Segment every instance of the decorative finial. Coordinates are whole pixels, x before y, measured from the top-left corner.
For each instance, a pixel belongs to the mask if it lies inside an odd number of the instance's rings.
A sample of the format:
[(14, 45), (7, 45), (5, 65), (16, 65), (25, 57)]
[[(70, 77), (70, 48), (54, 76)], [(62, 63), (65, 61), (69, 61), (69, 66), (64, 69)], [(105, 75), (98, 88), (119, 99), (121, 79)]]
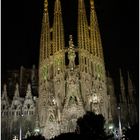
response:
[(19, 86), (17, 82), (16, 84), (16, 88), (18, 91)]
[(31, 84), (29, 82), (28, 85), (27, 90), (30, 90), (31, 88)]
[(16, 85), (15, 93), (14, 97), (19, 97), (19, 86), (17, 82)]
[(70, 40), (72, 40), (72, 35), (69, 35)]
[(48, 4), (47, 0), (44, 1), (44, 6), (47, 7), (48, 5)]
[(27, 87), (27, 90), (26, 97), (30, 97), (31, 95), (31, 84), (29, 83)]
[(34, 64), (32, 67), (32, 69), (35, 69), (36, 68)]
[(90, 0), (90, 4), (93, 6), (94, 5), (94, 1), (92, 0)]
[(47, 11), (48, 4), (48, 0), (44, 0), (44, 11)]
[(56, 0), (55, 5), (55, 13), (60, 13), (61, 11), (61, 9), (60, 0)]
[(91, 9), (94, 9), (94, 0), (90, 0)]

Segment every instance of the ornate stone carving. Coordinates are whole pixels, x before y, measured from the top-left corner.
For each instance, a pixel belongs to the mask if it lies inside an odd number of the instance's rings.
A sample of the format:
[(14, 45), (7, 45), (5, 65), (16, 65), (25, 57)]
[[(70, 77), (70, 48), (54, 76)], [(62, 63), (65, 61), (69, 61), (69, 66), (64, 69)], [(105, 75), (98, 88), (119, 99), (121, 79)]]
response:
[(70, 36), (69, 39), (70, 37), (69, 43), (68, 56), (69, 62), (69, 66), (70, 70), (73, 70), (75, 66), (75, 57), (76, 57), (73, 43), (72, 36), (71, 34)]

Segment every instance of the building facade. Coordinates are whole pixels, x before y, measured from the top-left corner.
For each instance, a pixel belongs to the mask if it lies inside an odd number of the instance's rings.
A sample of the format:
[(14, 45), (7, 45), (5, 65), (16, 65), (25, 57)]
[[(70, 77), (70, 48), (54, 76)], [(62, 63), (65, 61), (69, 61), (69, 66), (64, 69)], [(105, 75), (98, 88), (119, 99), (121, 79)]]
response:
[[(35, 73), (35, 69), (29, 77), (29, 82), (22, 82), (27, 80), (21, 71), (21, 77), (18, 82), (21, 90), (19, 92), (19, 86), (16, 84), (13, 98), (10, 103), (7, 94), (6, 84), (4, 85), (2, 97), (2, 138), (6, 140), (14, 135), (25, 136), (29, 132), (35, 133), (34, 132), (38, 127), (42, 135), (49, 139), (62, 133), (74, 132), (76, 127), (76, 121), (80, 116), (81, 118), (86, 111), (91, 111), (104, 116), (107, 124), (111, 123), (118, 124), (118, 118), (120, 118), (123, 126), (137, 122), (136, 105), (135, 106), (134, 89), (130, 78), (128, 74), (128, 79), (129, 91), (127, 96), (125, 92), (125, 87), (123, 83), (123, 78), (120, 71), (121, 93), (119, 97), (119, 105), (115, 94), (113, 80), (109, 75), (106, 75), (103, 52), (99, 28), (95, 10), (94, 1), (90, 0), (90, 24), (88, 24), (84, 0), (78, 0), (78, 16), (77, 29), (78, 39), (77, 37), (78, 47), (74, 46), (72, 35), (69, 36), (69, 48), (65, 47), (64, 31), (60, 0), (55, 0), (53, 25), (51, 28), (49, 22), (48, 1), (44, 0), (44, 6), (40, 44), (40, 54), (39, 61), (38, 78)], [(23, 94), (23, 90), (26, 95), (20, 98), (20, 94)], [(38, 94), (38, 98), (33, 96), (33, 92), (37, 92), (34, 95)]]

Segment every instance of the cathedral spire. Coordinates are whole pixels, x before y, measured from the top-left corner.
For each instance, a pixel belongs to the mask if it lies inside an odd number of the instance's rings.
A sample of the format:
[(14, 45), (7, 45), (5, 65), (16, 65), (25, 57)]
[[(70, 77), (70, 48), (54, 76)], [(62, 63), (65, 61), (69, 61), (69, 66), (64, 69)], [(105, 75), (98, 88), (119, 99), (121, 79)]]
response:
[(87, 20), (86, 11), (85, 7), (84, 0), (78, 0), (78, 46), (80, 49), (84, 49), (90, 51), (89, 48), (89, 29)]
[(90, 35), (91, 49), (91, 53), (93, 53), (93, 55), (98, 57), (103, 58), (103, 53), (101, 41), (100, 31), (99, 30), (97, 18), (95, 10), (94, 1), (95, 0), (90, 0)]
[(60, 0), (56, 0), (55, 3), (54, 14), (53, 29), (53, 53), (54, 53), (56, 52), (64, 49), (64, 32), (62, 18), (61, 5)]
[(48, 1), (46, 0), (44, 0), (44, 9), (42, 23), (41, 37), (40, 44), (40, 63), (45, 59), (49, 57), (50, 55), (50, 50), (51, 52), (50, 47), (50, 30), (49, 21), (48, 6)]
[(7, 89), (7, 88), (6, 84), (4, 84), (2, 97), (2, 100), (6, 100), (8, 102)]

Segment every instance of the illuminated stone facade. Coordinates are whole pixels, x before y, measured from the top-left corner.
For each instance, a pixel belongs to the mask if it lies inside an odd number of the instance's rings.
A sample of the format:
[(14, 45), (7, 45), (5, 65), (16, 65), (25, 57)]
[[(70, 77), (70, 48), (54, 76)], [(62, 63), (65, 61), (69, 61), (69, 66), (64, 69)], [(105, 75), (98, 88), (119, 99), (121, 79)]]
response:
[[(100, 35), (93, 1), (90, 1), (91, 6), (90, 13), (90, 27), (88, 24), (86, 14), (85, 6), (83, 0), (78, 0), (78, 32), (78, 47), (75, 47), (73, 43), (72, 35), (70, 35), (69, 44), (68, 48), (65, 47), (64, 34), (63, 22), (62, 18), (61, 5), (60, 0), (55, 0), (53, 27), (50, 27), (49, 21), (48, 4), (47, 0), (45, 0), (44, 5), (44, 12), (43, 16), (41, 37), (40, 50), (39, 75), (39, 118), (40, 126), (42, 133), (46, 138), (50, 138), (61, 133), (66, 132), (73, 132), (75, 129), (77, 117), (78, 118), (83, 115), (88, 110), (92, 111), (96, 113), (101, 113), (106, 118), (107, 122), (109, 121), (108, 108), (109, 110), (108, 101), (109, 99), (107, 93), (106, 81), (104, 61)], [(65, 63), (65, 56), (67, 52), (69, 62), (67, 66)], [(75, 60), (76, 54), (76, 50), (78, 57), (78, 64), (77, 66)]]
[[(86, 111), (92, 111), (98, 114), (102, 114), (105, 118), (107, 123), (113, 123), (118, 124), (118, 105), (114, 90), (113, 80), (110, 76), (106, 76), (103, 53), (100, 34), (93, 0), (90, 0), (90, 25), (88, 25), (85, 7), (84, 0), (78, 0), (78, 20), (77, 27), (78, 40), (77, 38), (78, 47), (74, 46), (72, 35), (70, 35), (68, 49), (65, 45), (63, 22), (61, 10), (61, 5), (60, 0), (55, 0), (53, 25), (51, 28), (49, 23), (48, 0), (44, 0), (44, 10), (43, 14), (40, 44), (39, 70), (38, 71), (39, 78), (38, 87), (38, 98), (33, 98), (32, 94), (31, 87), (29, 83), (25, 98), (20, 98), (18, 89), (18, 85), (17, 85), (12, 103), (9, 102), (6, 90), (6, 86), (4, 86), (4, 91), (2, 95), (2, 125), (4, 129), (2, 129), (2, 137), (5, 137), (5, 132), (9, 138), (12, 134), (18, 135), (20, 126), (20, 119), (28, 122), (23, 124), (23, 135), (27, 132), (29, 128), (33, 132), (36, 127), (39, 127), (42, 134), (48, 139), (60, 134), (60, 133), (73, 132), (75, 131), (77, 118), (81, 117)], [(134, 89), (129, 76), (129, 96), (125, 98), (123, 80), (121, 75), (121, 89), (122, 93), (120, 96), (120, 103), (119, 105), (121, 109), (119, 113), (124, 114), (122, 120), (123, 125), (127, 125), (130, 119), (132, 124), (137, 121), (135, 102), (133, 93)], [(129, 108), (129, 111), (125, 112), (127, 108)], [(68, 60), (68, 64), (66, 64), (66, 59)], [(24, 128), (26, 123), (28, 126)], [(18, 131), (14, 131), (15, 127)], [(130, 114), (134, 111), (133, 115)], [(78, 60), (75, 60), (77, 56)]]

